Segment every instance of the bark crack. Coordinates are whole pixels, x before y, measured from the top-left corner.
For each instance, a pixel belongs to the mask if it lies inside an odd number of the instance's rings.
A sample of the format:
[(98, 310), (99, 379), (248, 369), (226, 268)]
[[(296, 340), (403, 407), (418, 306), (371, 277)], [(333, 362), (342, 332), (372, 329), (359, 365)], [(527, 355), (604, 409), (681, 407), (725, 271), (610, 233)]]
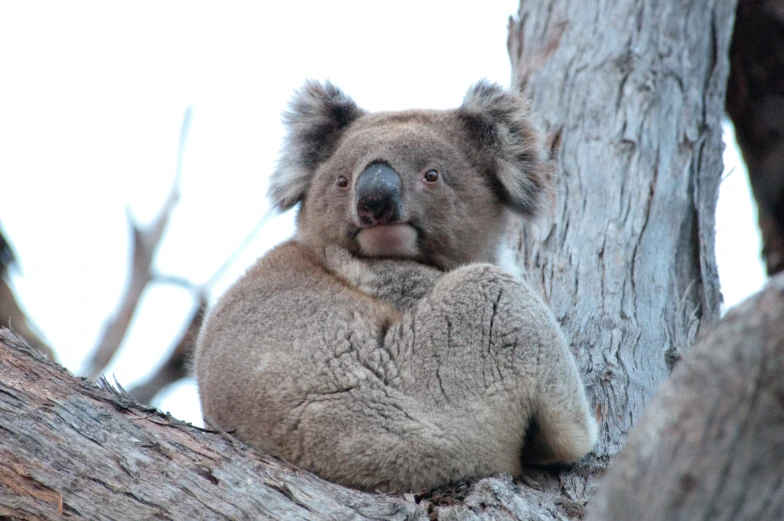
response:
[(661, 160), (659, 148), (657, 146), (656, 155), (656, 159), (650, 183), (643, 216), (643, 221), (637, 239), (634, 244), (632, 255), (631, 275), (630, 280), (632, 289), (635, 314), (635, 323), (638, 319), (638, 307), (637, 270), (637, 266), (639, 247), (645, 237), (645, 232), (647, 228), (651, 212), (658, 179), (660, 162)]

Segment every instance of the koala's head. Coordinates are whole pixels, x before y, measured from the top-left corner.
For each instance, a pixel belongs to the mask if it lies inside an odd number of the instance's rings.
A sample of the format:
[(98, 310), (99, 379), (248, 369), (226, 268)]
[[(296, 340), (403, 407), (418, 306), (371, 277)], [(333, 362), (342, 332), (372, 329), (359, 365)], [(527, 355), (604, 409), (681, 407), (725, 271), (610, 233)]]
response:
[(481, 81), (469, 89), (460, 108), (443, 111), (425, 110), (367, 113), (334, 85), (308, 82), (294, 97), (284, 118), (287, 135), (278, 167), (271, 177), (269, 195), (278, 209), (285, 211), (301, 201), (297, 224), (298, 240), (316, 247), (339, 245), (358, 255), (372, 257), (407, 258), (449, 269), (468, 262), (494, 261), (507, 211), (529, 216), (535, 213), (553, 171), (543, 134), (532, 119), (526, 101), (496, 85)]

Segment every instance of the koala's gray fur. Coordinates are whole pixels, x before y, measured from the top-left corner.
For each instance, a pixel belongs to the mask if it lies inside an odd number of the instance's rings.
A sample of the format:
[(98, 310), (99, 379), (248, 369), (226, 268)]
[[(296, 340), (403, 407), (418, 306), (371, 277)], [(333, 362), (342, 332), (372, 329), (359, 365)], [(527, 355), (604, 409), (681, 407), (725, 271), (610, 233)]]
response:
[[(509, 210), (525, 215), (533, 215), (552, 174), (548, 151), (523, 99), (482, 81), (470, 89), (461, 108), (448, 111), (412, 111), (368, 114), (332, 84), (309, 83), (296, 95), (285, 118), (288, 135), (279, 166), (271, 180), (270, 197), (281, 210), (300, 203), (297, 237), (264, 255), (217, 303), (200, 334), (195, 363), (204, 415), (253, 446), (341, 484), (367, 490), (398, 491), (433, 487), (453, 480), (521, 470), (521, 461), (539, 464), (577, 460), (592, 449), (597, 434), (576, 365), (552, 314), (526, 283), (496, 267), (501, 234)], [(388, 183), (372, 185), (371, 169)]]

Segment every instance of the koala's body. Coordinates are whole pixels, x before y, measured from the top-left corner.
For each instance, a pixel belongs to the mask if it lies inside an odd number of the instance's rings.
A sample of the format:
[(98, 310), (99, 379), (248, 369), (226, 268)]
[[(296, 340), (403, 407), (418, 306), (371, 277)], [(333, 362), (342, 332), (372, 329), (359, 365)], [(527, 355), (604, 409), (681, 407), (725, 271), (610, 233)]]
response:
[(285, 121), (289, 133), (280, 164), (271, 180), (270, 195), (280, 210), (300, 203), (296, 237), (265, 254), (218, 302), (205, 323), (198, 344), (195, 364), (204, 416), (255, 447), (336, 482), (364, 490), (414, 491), (456, 480), (505, 472), (519, 474), (522, 462), (541, 464), (575, 461), (591, 450), (597, 434), (575, 362), (552, 314), (527, 284), (497, 267), (500, 238), (509, 211), (532, 215), (551, 174), (549, 155), (524, 101), (496, 86), (481, 82), (468, 91), (462, 107), (449, 111), (414, 111), (368, 114), (334, 86), (309, 83), (296, 95)]

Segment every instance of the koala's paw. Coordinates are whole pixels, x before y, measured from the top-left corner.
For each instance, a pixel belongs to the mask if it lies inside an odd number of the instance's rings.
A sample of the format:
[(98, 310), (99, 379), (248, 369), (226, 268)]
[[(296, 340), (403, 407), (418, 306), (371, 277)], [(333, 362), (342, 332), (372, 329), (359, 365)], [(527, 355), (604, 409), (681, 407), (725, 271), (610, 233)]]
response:
[(373, 290), (378, 284), (378, 278), (372, 267), (343, 248), (336, 246), (327, 246), (324, 250), (324, 257), (326, 268), (334, 275), (353, 287), (373, 296)]

